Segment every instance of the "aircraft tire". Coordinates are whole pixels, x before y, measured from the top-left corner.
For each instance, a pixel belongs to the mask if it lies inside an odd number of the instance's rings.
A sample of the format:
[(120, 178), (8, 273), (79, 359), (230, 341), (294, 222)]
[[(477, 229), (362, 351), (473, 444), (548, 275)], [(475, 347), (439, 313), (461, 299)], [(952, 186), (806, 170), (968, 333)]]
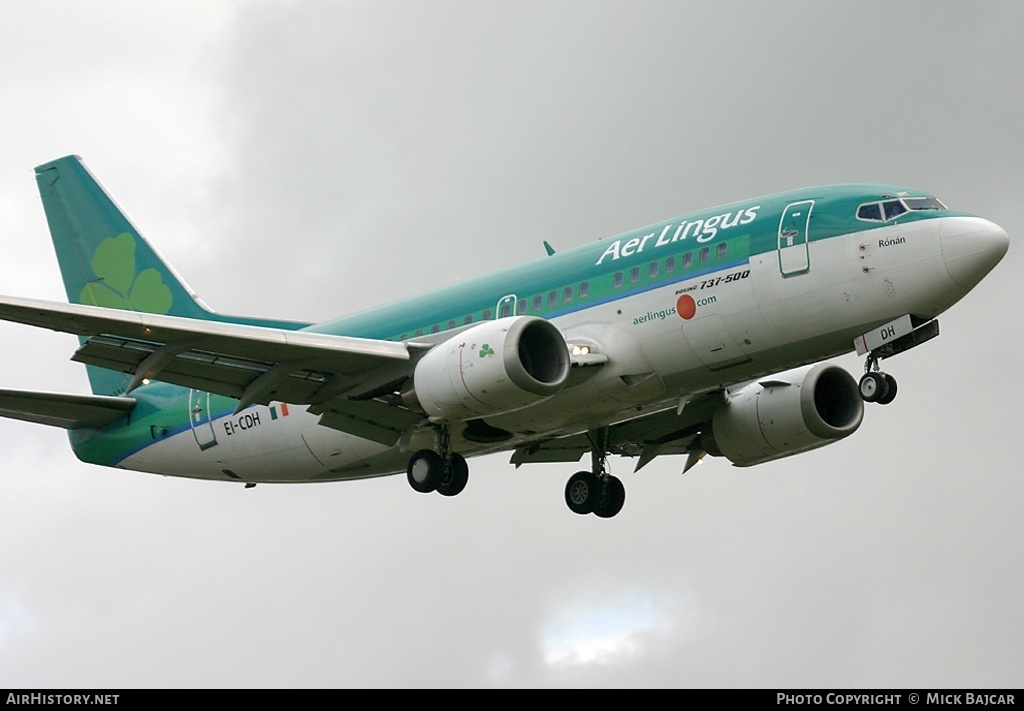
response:
[(861, 379), (858, 387), (861, 398), (866, 402), (872, 403), (880, 401), (885, 397), (888, 385), (884, 374), (877, 372), (867, 372)]
[(600, 483), (595, 475), (587, 470), (575, 473), (568, 481), (565, 490), (565, 499), (568, 506), (574, 513), (585, 515), (593, 512), (600, 488)]
[(437, 485), (436, 489), (439, 494), (449, 497), (455, 496), (462, 492), (468, 483), (469, 473), (469, 468), (466, 459), (461, 455), (457, 453), (452, 453), (449, 465)]
[(878, 400), (879, 404), (886, 405), (891, 403), (895, 399), (897, 392), (897, 383), (895, 378), (891, 375), (887, 374), (883, 374), (886, 384), (886, 393)]
[(619, 513), (624, 505), (625, 497), (625, 491), (624, 486), (619, 478), (609, 475), (606, 485), (599, 491), (597, 499), (595, 503), (593, 513), (597, 516), (603, 518), (609, 518), (613, 517)]
[(407, 468), (407, 479), (411, 487), (416, 491), (422, 493), (429, 493), (436, 490), (444, 474), (444, 466), (442, 458), (432, 450), (423, 449), (418, 451), (411, 456)]

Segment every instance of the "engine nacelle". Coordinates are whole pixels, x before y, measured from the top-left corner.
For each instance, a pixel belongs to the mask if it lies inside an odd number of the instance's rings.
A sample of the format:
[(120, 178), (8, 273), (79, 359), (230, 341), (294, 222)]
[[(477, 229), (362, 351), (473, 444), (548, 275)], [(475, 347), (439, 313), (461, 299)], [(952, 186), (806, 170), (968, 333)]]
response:
[(543, 401), (558, 392), (564, 385), (570, 370), (568, 347), (560, 331), (545, 319), (527, 316), (515, 316), (486, 322), (473, 327), (438, 345), (421, 358), (415, 367), (412, 392), (405, 395), (436, 422), (455, 422), (516, 410)]
[(834, 365), (818, 364), (755, 381), (730, 394), (729, 399), (714, 411), (712, 423), (712, 441), (704, 445), (709, 452), (722, 454), (737, 466), (750, 466), (817, 448), (844, 438), (857, 430), (863, 420), (864, 406), (854, 379), (847, 371)]

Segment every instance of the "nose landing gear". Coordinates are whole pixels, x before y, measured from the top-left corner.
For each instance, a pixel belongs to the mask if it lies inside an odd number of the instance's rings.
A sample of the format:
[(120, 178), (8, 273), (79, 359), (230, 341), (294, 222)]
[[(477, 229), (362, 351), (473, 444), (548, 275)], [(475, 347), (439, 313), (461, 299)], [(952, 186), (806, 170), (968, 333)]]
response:
[(897, 382), (893, 376), (879, 370), (878, 357), (871, 352), (868, 356), (865, 366), (865, 373), (859, 381), (859, 392), (862, 399), (866, 402), (872, 403), (876, 402), (883, 405), (887, 405), (895, 399), (897, 392)]

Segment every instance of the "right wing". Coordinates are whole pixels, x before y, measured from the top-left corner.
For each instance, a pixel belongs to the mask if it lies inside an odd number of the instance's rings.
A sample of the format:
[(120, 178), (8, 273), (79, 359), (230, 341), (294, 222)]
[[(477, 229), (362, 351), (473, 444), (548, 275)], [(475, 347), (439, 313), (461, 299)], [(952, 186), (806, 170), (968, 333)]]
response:
[[(670, 408), (612, 425), (608, 428), (606, 445), (608, 453), (637, 458), (635, 470), (639, 470), (659, 455), (690, 454), (691, 458), (685, 466), (684, 472), (704, 454), (700, 437), (707, 428), (715, 409), (722, 401), (722, 391), (715, 390), (697, 394), (681, 408)], [(517, 466), (528, 463), (579, 461), (593, 446), (586, 432), (563, 437), (543, 439), (518, 447), (513, 453), (510, 461)]]

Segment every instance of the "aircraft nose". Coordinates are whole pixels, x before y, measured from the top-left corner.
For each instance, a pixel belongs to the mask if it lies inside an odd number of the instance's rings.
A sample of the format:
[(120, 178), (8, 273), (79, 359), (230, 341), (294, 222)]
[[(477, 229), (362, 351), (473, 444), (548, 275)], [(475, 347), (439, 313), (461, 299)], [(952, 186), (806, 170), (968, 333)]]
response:
[(968, 289), (972, 288), (977, 284), (991, 271), (1007, 252), (1009, 244), (1007, 233), (1001, 227), (990, 221), (979, 217), (958, 216), (945, 218), (940, 228), (940, 240), (942, 255), (949, 273), (955, 282)]

